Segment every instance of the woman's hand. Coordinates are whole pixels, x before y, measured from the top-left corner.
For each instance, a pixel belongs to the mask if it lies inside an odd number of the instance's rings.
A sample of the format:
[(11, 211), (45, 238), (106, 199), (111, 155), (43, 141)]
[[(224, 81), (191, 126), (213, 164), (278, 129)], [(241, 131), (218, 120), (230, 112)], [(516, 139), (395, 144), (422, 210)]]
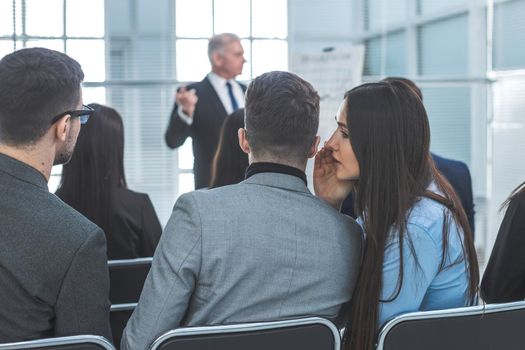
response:
[(339, 180), (336, 175), (338, 162), (333, 158), (331, 150), (324, 147), (315, 155), (314, 172), (314, 190), (316, 195), (324, 200), (338, 211), (339, 211), (344, 200), (349, 194), (353, 188), (355, 181), (345, 180)]

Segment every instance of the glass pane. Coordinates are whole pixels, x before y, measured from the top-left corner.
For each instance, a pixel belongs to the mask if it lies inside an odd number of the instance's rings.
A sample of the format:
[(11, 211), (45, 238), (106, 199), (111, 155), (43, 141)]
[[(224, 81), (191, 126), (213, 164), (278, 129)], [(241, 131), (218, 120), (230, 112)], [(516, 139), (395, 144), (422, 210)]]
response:
[(0, 0), (0, 36), (5, 35), (13, 35), (13, 15), (12, 0)]
[(250, 1), (244, 0), (215, 0), (214, 12), (215, 18), (215, 24), (214, 33), (221, 33), (228, 32), (236, 34), (240, 37), (250, 37)]
[(440, 1), (432, 0), (419, 0), (418, 6), (420, 14), (424, 14), (442, 11), (442, 10), (446, 10), (452, 8), (457, 8), (461, 6), (467, 6), (467, 0), (438, 0)]
[(12, 52), (14, 47), (13, 44), (13, 42), (8, 40), (0, 40), (0, 59), (4, 57), (6, 55)]
[[(287, 0), (252, 0), (252, 36), (257, 37), (280, 38), (285, 39), (287, 36)], [(267, 20), (271, 17), (271, 21)]]
[[(34, 47), (42, 47), (54, 50), (61, 52), (64, 52), (64, 44), (63, 40), (57, 39), (44, 39), (40, 40), (29, 40), (25, 43), (27, 48)], [(17, 49), (21, 49), (22, 47), (20, 42), (20, 45), (17, 45)]]
[(365, 44), (366, 48), (364, 72), (364, 75), (405, 75), (407, 70), (406, 63), (406, 38), (405, 31), (400, 31), (396, 32), (390, 33), (383, 38), (379, 37), (368, 40)]
[(104, 40), (67, 40), (67, 54), (77, 60), (81, 65), (85, 76), (84, 81), (105, 81), (105, 45)]
[(106, 104), (106, 88), (102, 87), (83, 87), (82, 89), (83, 99), (83, 103), (86, 104), (95, 103), (102, 104)]
[[(63, 23), (63, 6), (64, 0), (48, 0), (44, 1), (40, 0), (26, 0), (26, 13), (25, 11), (26, 19), (26, 32), (28, 35), (47, 36), (62, 36), (64, 32)], [(87, 25), (85, 21), (83, 25)]]
[(365, 60), (364, 64), (363, 75), (381, 75), (381, 62), (382, 58), (381, 53), (382, 37), (378, 37), (365, 41)]
[(179, 148), (178, 149), (178, 167), (181, 169), (192, 169), (193, 167), (194, 160), (192, 146), (192, 139), (188, 138), (183, 145)]
[(385, 65), (385, 75), (406, 75), (406, 57), (405, 53), (406, 45), (406, 36), (404, 31), (400, 31), (394, 33), (388, 34), (386, 38), (387, 42), (385, 55), (384, 56), (386, 60)]
[(253, 77), (256, 77), (268, 71), (279, 70), (284, 71), (288, 70), (288, 46), (286, 41), (282, 40), (253, 40)]
[[(211, 37), (213, 33), (212, 6), (212, 0), (176, 0), (176, 35), (180, 37)], [(196, 25), (196, 19), (198, 19), (198, 25)]]
[(180, 174), (179, 177), (179, 195), (185, 193), (190, 192), (194, 190), (194, 175), (192, 174)]
[(57, 190), (60, 183), (63, 165), (56, 165), (52, 167), (51, 171), (51, 175), (48, 182), (48, 186), (49, 192), (53, 193)]
[(385, 28), (392, 24), (398, 24), (403, 22), (407, 16), (407, 0), (368, 0), (367, 3), (368, 6), (367, 11), (367, 17), (364, 21), (368, 23), (367, 29), (376, 29)]
[(516, 69), (525, 67), (525, 46), (517, 43), (523, 43), (523, 34), (525, 31), (525, 1), (522, 0), (518, 1), (511, 1), (495, 5), (494, 20), (494, 69)]
[(431, 88), (423, 88), (424, 103), (429, 117), (431, 133), (431, 150), (441, 156), (463, 161), (468, 165), (470, 164), (471, 137), (470, 132), (470, 88), (466, 87), (435, 87)]
[(448, 19), (434, 22), (419, 28), (419, 73), (422, 75), (468, 75), (468, 15), (463, 15)]
[(48, 188), (50, 193), (55, 193), (58, 188), (59, 184), (60, 184), (61, 174), (54, 175), (52, 174), (49, 179), (48, 184)]
[(206, 74), (210, 71), (210, 65), (207, 53), (208, 40), (187, 40), (177, 40), (176, 45), (176, 58), (177, 80), (182, 81), (199, 81), (203, 79)]
[(104, 36), (104, 0), (92, 0), (88, 1), (84, 0), (67, 0), (67, 4), (66, 9), (67, 13), (66, 24), (66, 34), (69, 36), (80, 37), (84, 36), (93, 37), (100, 37)]
[(22, 4), (22, 0), (15, 0), (15, 10), (17, 15), (16, 16), (15, 20), (16, 30), (16, 34), (18, 35), (22, 34), (22, 16), (19, 14), (21, 14)]
[(247, 81), (251, 79), (252, 79), (251, 71), (252, 69), (252, 61), (251, 48), (251, 44), (250, 40), (246, 39), (242, 39), (244, 40), (241, 40), (241, 45), (243, 46), (244, 52), (244, 56), (246, 60), (246, 62), (244, 65), (243, 70), (241, 75), (237, 77), (238, 80)]

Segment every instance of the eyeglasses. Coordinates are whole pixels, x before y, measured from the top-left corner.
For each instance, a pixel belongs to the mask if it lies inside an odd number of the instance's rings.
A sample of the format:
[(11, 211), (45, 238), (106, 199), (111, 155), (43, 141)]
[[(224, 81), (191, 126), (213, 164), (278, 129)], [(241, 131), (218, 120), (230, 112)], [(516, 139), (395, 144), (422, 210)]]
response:
[(66, 115), (70, 115), (72, 117), (79, 117), (81, 125), (82, 124), (86, 124), (88, 121), (90, 116), (95, 110), (87, 105), (83, 105), (81, 110), (73, 110), (64, 112), (52, 118), (51, 123), (51, 125), (55, 123), (59, 120), (64, 116)]

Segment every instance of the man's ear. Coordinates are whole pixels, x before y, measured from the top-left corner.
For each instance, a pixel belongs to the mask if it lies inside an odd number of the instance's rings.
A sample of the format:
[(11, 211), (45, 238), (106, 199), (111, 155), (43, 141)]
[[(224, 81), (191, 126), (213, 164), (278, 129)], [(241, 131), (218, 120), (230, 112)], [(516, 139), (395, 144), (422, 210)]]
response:
[(54, 124), (55, 130), (55, 134), (56, 138), (63, 142), (67, 139), (67, 135), (71, 126), (71, 117), (68, 115), (66, 115), (60, 119)]
[(320, 141), (320, 136), (316, 136), (314, 141), (310, 149), (308, 154), (308, 158), (312, 158), (316, 155)]
[(223, 62), (223, 59), (222, 54), (217, 51), (216, 51), (212, 53), (212, 65), (217, 67), (221, 67)]
[(249, 154), (251, 151), (250, 146), (248, 140), (246, 136), (246, 131), (244, 128), (240, 128), (238, 131), (238, 135), (239, 143), (240, 147), (244, 153)]

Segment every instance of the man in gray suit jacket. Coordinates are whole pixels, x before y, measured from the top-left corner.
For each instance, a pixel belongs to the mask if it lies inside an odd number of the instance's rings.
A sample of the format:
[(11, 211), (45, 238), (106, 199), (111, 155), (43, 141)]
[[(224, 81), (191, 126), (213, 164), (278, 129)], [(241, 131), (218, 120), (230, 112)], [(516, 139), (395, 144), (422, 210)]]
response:
[(19, 50), (4, 57), (0, 63), (0, 342), (10, 342), (58, 336), (85, 334), (101, 335), (111, 339), (109, 324), (109, 282), (106, 257), (106, 241), (102, 230), (48, 191), (47, 183), (53, 165), (67, 162), (72, 154), (81, 124), (86, 121), (91, 111), (83, 110), (80, 84), (84, 76), (79, 64), (65, 54), (41, 48)]
[(341, 307), (351, 297), (360, 263), (362, 237), (360, 229), (353, 219), (343, 215), (309, 192), (304, 171), (308, 159), (315, 155), (319, 141), (316, 135), (319, 122), (319, 96), (310, 84), (294, 74), (283, 72), (269, 72), (255, 79), (248, 88), (246, 98), (245, 129), (239, 129), (239, 144), (249, 156), (250, 164), (245, 181), (235, 185), (193, 192), (180, 196), (162, 236), (139, 302), (124, 332), (122, 343), (122, 349), (146, 349), (162, 332), (181, 326), (210, 325), (274, 320), (316, 315), (335, 319)]

